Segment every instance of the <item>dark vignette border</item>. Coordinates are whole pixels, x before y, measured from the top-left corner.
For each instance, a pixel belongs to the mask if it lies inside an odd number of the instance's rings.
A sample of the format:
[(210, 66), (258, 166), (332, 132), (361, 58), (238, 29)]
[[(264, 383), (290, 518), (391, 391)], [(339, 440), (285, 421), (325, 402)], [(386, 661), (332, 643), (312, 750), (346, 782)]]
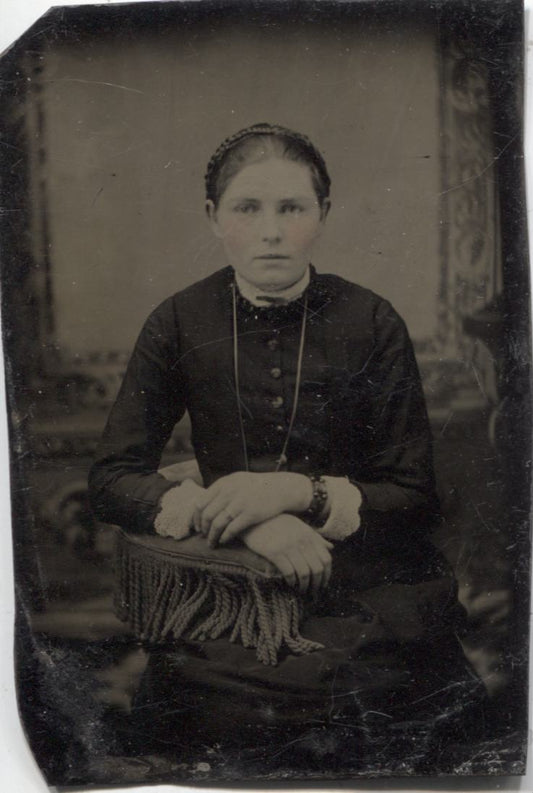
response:
[[(500, 200), (503, 277), (503, 395), (505, 400), (504, 429), (507, 479), (502, 497), (508, 505), (516, 543), (512, 650), (515, 658), (515, 677), (510, 696), (515, 709), (515, 727), (527, 734), (527, 627), (530, 609), (531, 409), (530, 281), (528, 257), (523, 152), (523, 109), (524, 73), (523, 10), (520, 0), (410, 0), (348, 0), (335, 3), (328, 0), (246, 2), (246, 21), (242, 19), (244, 1), (167, 2), (55, 8), (43, 16), (5, 54), (0, 65), (1, 104), (0, 145), (0, 256), (2, 327), (5, 353), (11, 466), (12, 508), (17, 595), (23, 595), (30, 584), (21, 560), (22, 539), (33, 519), (25, 495), (26, 484), (21, 461), (25, 451), (25, 436), (15, 419), (18, 408), (28, 402), (30, 371), (39, 370), (41, 352), (36, 315), (41, 309), (20, 292), (19, 285), (34, 266), (30, 234), (29, 167), (24, 125), (24, 104), (29, 90), (25, 66), (29, 57), (35, 66), (38, 55), (50, 45), (100, 38), (119, 43), (149, 33), (158, 36), (179, 26), (192, 34), (209, 26), (228, 27), (238, 24), (284, 29), (291, 25), (340, 28), (363, 21), (379, 33), (402, 25), (435, 28), (442, 42), (465, 36), (487, 65), (494, 120), (496, 161), (495, 168)], [(31, 656), (31, 635), (26, 623), (22, 598), (17, 599), (17, 639), (19, 654)], [(51, 330), (52, 314), (45, 309), (41, 322)], [(58, 769), (51, 766), (48, 774), (57, 779)], [(45, 290), (50, 278), (49, 269), (44, 275)], [(40, 704), (32, 701), (27, 707), (36, 708)], [(46, 215), (41, 222), (46, 235)]]

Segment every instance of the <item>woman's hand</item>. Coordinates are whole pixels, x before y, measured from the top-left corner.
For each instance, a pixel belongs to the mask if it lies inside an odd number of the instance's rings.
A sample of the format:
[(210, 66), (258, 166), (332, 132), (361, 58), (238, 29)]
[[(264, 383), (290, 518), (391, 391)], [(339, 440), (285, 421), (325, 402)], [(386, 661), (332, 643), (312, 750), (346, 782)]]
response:
[(199, 507), (195, 514), (195, 528), (206, 536), (210, 545), (224, 544), (248, 528), (261, 522), (286, 512), (304, 512), (312, 500), (312, 485), (308, 477), (301, 474), (286, 472), (264, 473), (236, 472), (219, 479), (207, 489), (205, 503)]
[(274, 564), (282, 574), (288, 585), (305, 593), (309, 589), (314, 592), (327, 585), (331, 574), (331, 556), (329, 551), (334, 546), (294, 515), (283, 514), (252, 527), (242, 534), (242, 539), (246, 546)]

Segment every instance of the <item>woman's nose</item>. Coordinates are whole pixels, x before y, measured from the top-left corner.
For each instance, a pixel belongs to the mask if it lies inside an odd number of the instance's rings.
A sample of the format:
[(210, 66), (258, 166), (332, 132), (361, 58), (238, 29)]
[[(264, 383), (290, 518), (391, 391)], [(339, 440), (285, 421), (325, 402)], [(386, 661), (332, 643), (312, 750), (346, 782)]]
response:
[(282, 235), (281, 230), (280, 219), (276, 212), (264, 212), (261, 232), (263, 240), (268, 242), (279, 241)]

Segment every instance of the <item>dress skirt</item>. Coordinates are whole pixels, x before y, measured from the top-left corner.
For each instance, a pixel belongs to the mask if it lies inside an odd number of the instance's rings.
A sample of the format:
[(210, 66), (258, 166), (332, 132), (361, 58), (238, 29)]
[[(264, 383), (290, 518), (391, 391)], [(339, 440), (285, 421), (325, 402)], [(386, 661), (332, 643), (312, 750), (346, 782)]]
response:
[(306, 655), (281, 654), (276, 667), (259, 662), (255, 652), (225, 638), (208, 641), (181, 641), (148, 647), (149, 662), (134, 703), (132, 718), (141, 720), (152, 750), (191, 762), (217, 758), (226, 766), (232, 763), (245, 775), (276, 773), (286, 769), (312, 773), (355, 771), (362, 768), (376, 771), (435, 773), (437, 757), (444, 757), (451, 747), (469, 745), (482, 731), (486, 689), (465, 657), (458, 637), (463, 627), (465, 613), (457, 601), (455, 580), (444, 562), (429, 543), (410, 551), (399, 565), (397, 555), (382, 554), (371, 575), (367, 563), (359, 576), (364, 588), (345, 586), (347, 572), (353, 581), (354, 566), (334, 559), (332, 585), (308, 602), (300, 634), (324, 646)]

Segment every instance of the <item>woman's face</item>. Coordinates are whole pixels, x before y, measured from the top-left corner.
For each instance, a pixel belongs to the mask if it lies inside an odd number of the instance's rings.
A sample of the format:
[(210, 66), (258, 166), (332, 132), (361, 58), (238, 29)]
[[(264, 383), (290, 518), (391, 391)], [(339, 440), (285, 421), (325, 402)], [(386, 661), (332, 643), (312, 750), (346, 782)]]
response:
[(214, 233), (221, 239), (228, 261), (239, 275), (256, 287), (271, 291), (284, 289), (301, 279), (309, 264), (312, 246), (322, 230), (329, 206), (329, 201), (320, 206), (312, 182), (310, 169), (304, 164), (276, 157), (245, 166), (229, 183), (216, 208), (211, 200), (207, 202), (207, 211)]

